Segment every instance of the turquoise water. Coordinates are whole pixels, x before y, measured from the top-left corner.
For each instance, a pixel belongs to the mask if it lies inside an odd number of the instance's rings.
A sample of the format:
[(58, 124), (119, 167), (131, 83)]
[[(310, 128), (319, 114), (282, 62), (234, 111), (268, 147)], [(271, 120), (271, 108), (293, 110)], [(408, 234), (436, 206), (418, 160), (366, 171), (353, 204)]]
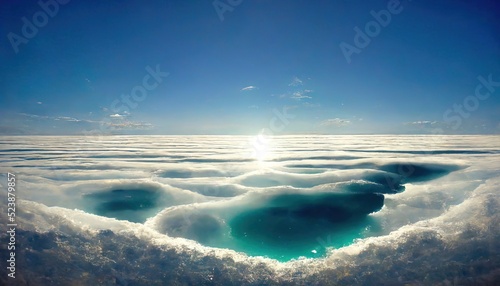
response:
[(88, 194), (83, 196), (85, 206), (85, 210), (98, 215), (124, 220), (141, 223), (145, 222), (147, 218), (153, 216), (165, 207), (161, 202), (163, 194), (157, 190), (141, 189), (115, 189), (108, 191)]
[(350, 244), (353, 240), (362, 236), (364, 231), (371, 226), (366, 216), (381, 209), (384, 198), (381, 194), (346, 194), (325, 193), (323, 194), (287, 194), (274, 197), (260, 208), (243, 211), (229, 222), (232, 236), (239, 241), (244, 252), (253, 255), (260, 255), (284, 261), (302, 256), (309, 257), (316, 257), (324, 255), (327, 246), (336, 248)]
[[(213, 213), (209, 211), (195, 212), (191, 211), (172, 213), (159, 221), (159, 231), (175, 237), (182, 237), (193, 240), (207, 246), (232, 249), (253, 256), (263, 256), (281, 261), (286, 261), (303, 257), (312, 258), (324, 256), (329, 248), (338, 248), (352, 244), (357, 238), (364, 238), (375, 233), (379, 226), (377, 221), (369, 216), (378, 211), (384, 206), (384, 194), (391, 194), (404, 191), (404, 182), (418, 182), (433, 179), (444, 175), (457, 168), (453, 166), (416, 164), (394, 164), (378, 165), (365, 163), (348, 167), (352, 168), (378, 169), (374, 172), (362, 173), (360, 180), (349, 180), (319, 189), (310, 189), (315, 185), (315, 181), (297, 180), (287, 182), (295, 185), (296, 189), (270, 189), (248, 198), (249, 202), (239, 207), (226, 206), (229, 212), (217, 211)], [(103, 216), (134, 222), (143, 223), (170, 205), (176, 205), (172, 196), (155, 188), (118, 188), (83, 195), (85, 210)], [(287, 177), (260, 174), (247, 178), (242, 182), (258, 188), (280, 186)], [(302, 165), (298, 167), (319, 170), (323, 167)], [(165, 178), (169, 174), (178, 179), (178, 172), (162, 173)], [(189, 179), (189, 172), (184, 172), (182, 178)]]

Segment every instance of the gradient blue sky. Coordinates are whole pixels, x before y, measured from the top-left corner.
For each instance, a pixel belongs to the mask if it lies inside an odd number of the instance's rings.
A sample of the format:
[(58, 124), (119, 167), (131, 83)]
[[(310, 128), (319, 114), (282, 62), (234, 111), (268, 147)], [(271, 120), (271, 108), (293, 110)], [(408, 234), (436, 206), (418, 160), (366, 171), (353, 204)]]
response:
[[(23, 37), (23, 16), (32, 23), (34, 14), (43, 10), (37, 1), (0, 1), (0, 32), (3, 36), (0, 46), (0, 134), (81, 134), (86, 132), (136, 134), (258, 134), (264, 127), (276, 134), (317, 133), (325, 134), (500, 133), (500, 5), (493, 0), (473, 1), (400, 1), (398, 14), (392, 14), (390, 22), (348, 61), (339, 46), (343, 42), (354, 46), (355, 27), (365, 30), (365, 25), (374, 19), (370, 12), (387, 9), (389, 1), (371, 1), (351, 0), (327, 1), (296, 0), (292, 1), (246, 0), (219, 16), (212, 0), (180, 1), (89, 1), (72, 0), (65, 4), (29, 39), (12, 47), (12, 34)], [(148, 66), (169, 75), (126, 110), (121, 96), (141, 89)], [(481, 83), (479, 75), (494, 85), (479, 87), (481, 99), (474, 92)], [(276, 114), (276, 110), (288, 112), (289, 118), (283, 121)], [(461, 112), (453, 106), (465, 104), (469, 107)], [(148, 84), (153, 86), (154, 80), (150, 77)]]

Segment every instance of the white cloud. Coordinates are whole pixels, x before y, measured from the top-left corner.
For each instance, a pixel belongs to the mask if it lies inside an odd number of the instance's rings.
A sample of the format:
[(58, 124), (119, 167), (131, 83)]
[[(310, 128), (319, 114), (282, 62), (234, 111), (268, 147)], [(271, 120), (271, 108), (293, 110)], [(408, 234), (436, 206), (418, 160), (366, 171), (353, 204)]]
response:
[(112, 114), (108, 116), (115, 119), (123, 119), (119, 121), (113, 120), (115, 122), (110, 122), (110, 120), (106, 118), (103, 120), (98, 121), (94, 120), (80, 119), (75, 118), (66, 116), (59, 116), (57, 117), (36, 115), (34, 114), (19, 113), (19, 115), (25, 116), (30, 118), (39, 119), (44, 119), (57, 121), (76, 122), (83, 122), (87, 123), (103, 125), (112, 129), (150, 129), (154, 126), (152, 124), (145, 122), (139, 122), (127, 121), (126, 118), (130, 113), (124, 111), (124, 114)]
[[(58, 116), (56, 117), (39, 115), (22, 113), (19, 113), (19, 115), (25, 116), (30, 118), (43, 119), (48, 119), (58, 121), (66, 121), (73, 122), (88, 121), (86, 120), (81, 120), (76, 118), (64, 116)], [(87, 122), (91, 122), (93, 121), (89, 121)]]
[(351, 123), (351, 121), (346, 119), (336, 118), (332, 118), (334, 119), (329, 119), (325, 120), (320, 123), (321, 126), (331, 126), (340, 127), (348, 125), (352, 124)]
[(258, 88), (255, 86), (248, 86), (243, 88), (242, 87), (241, 91), (250, 91)]
[(406, 122), (405, 125), (409, 125), (422, 126), (426, 126), (435, 125), (439, 123), (440, 122), (434, 121), (423, 120), (423, 121)]
[(105, 123), (107, 126), (113, 129), (150, 129), (154, 126), (152, 124), (144, 122), (138, 122), (126, 121), (124, 122), (117, 123), (107, 122)]
[(40, 105), (43, 103), (39, 101), (39, 102), (36, 103)]
[(304, 94), (306, 94), (310, 92), (311, 91), (306, 90), (305, 91), (301, 91), (295, 92), (293, 94), (290, 98), (298, 100), (306, 99), (310, 99), (313, 97), (306, 95)]
[(47, 119), (50, 117), (48, 116), (43, 116), (31, 114), (21, 113), (18, 114), (20, 115), (32, 118)]
[(131, 112), (125, 111), (121, 114), (117, 113), (109, 115), (109, 117), (116, 119), (124, 119), (132, 114), (129, 113)]
[(55, 117), (54, 120), (59, 121), (65, 121), (74, 122), (78, 122), (83, 121), (75, 118), (64, 116), (58, 116), (60, 117)]
[(298, 86), (303, 85), (303, 81), (297, 77), (295, 76), (292, 80), (292, 82), (288, 85), (291, 86)]
[[(19, 137), (3, 138), (6, 148), (41, 149), (46, 151), (3, 152), (2, 168), (19, 172), (21, 178), (23, 199), (19, 205), (28, 212), (19, 212), (19, 238), (24, 241), (35, 235), (44, 239), (64, 234), (64, 247), (54, 247), (47, 251), (36, 251), (36, 244), (26, 244), (26, 253), (37, 253), (42, 259), (50, 261), (52, 257), (74, 257), (75, 263), (88, 273), (88, 280), (97, 279), (88, 265), (88, 258), (81, 254), (82, 240), (92, 242), (93, 249), (107, 249), (112, 244), (131, 251), (97, 251), (93, 256), (102, 269), (136, 269), (146, 272), (149, 265), (135, 263), (139, 258), (157, 265), (165, 261), (183, 261), (179, 271), (199, 267), (199, 257), (205, 257), (213, 266), (224, 265), (238, 272), (238, 280), (279, 284), (283, 277), (266, 273), (278, 273), (296, 262), (283, 263), (273, 259), (251, 259), (240, 251), (226, 250), (227, 242), (221, 247), (203, 247), (193, 239), (175, 238), (158, 230), (173, 225), (183, 235), (193, 230), (199, 233), (206, 229), (203, 219), (213, 217), (222, 224), (232, 220), (238, 214), (254, 210), (255, 202), (297, 194), (304, 195), (295, 185), (311, 185), (311, 192), (325, 195), (350, 186), (377, 187), (369, 180), (384, 177), (394, 182), (390, 172), (382, 172), (379, 167), (385, 165), (404, 167), (421, 164), (426, 168), (460, 164), (462, 168), (438, 179), (407, 185), (407, 191), (390, 197), (391, 207), (386, 207), (376, 214), (376, 220), (387, 222), (380, 229), (379, 236), (360, 240), (337, 251), (328, 251), (323, 258), (301, 259), (301, 279), (319, 284), (341, 283), (345, 273), (349, 273), (349, 279), (368, 284), (372, 278), (417, 281), (429, 277), (429, 284), (437, 284), (444, 279), (442, 273), (449, 270), (449, 257), (453, 255), (456, 265), (468, 265), (476, 249), (484, 249), (485, 255), (473, 263), (490, 271), (492, 258), (497, 250), (499, 185), (497, 156), (476, 156), (469, 154), (430, 154), (423, 156), (405, 156), (403, 162), (401, 153), (389, 153), (385, 156), (369, 152), (363, 153), (362, 165), (358, 161), (335, 159), (334, 163), (340, 168), (321, 168), (321, 164), (333, 163), (317, 159), (329, 155), (323, 151), (346, 148), (372, 151), (377, 149), (420, 150), (491, 150), (499, 145), (491, 137), (479, 136), (431, 140), (427, 137), (383, 136), (312, 136), (273, 136), (273, 145), (280, 147), (272, 168), (256, 169), (254, 164), (239, 162), (248, 155), (240, 150), (247, 138), (199, 136), (155, 137), (88, 137), (83, 140), (71, 136), (48, 137)], [(103, 196), (118, 189), (127, 190), (139, 189), (158, 196), (157, 205), (162, 206), (163, 197), (172, 206), (168, 212), (160, 212), (145, 224), (128, 222), (90, 214), (95, 204), (102, 204)], [(297, 156), (302, 157), (320, 172), (316, 174), (293, 172), (288, 165), (297, 163)], [(319, 247), (328, 247), (335, 242), (335, 236), (325, 231), (310, 238)], [(446, 255), (414, 260), (410, 267), (399, 267), (416, 253), (441, 253), (446, 245)], [(257, 182), (261, 178), (273, 178), (273, 194), (265, 188), (247, 187), (248, 183)], [(382, 267), (399, 270), (398, 275), (375, 275), (365, 269), (378, 269)], [(44, 267), (33, 261), (27, 266), (31, 273), (43, 273)], [(208, 158), (201, 162), (177, 162), (179, 154), (192, 158)], [(220, 271), (219, 281), (231, 280), (231, 271)], [(457, 281), (468, 281), (470, 272), (463, 275), (449, 275)], [(144, 278), (159, 281), (164, 273), (152, 273)], [(37, 164), (20, 164), (21, 159), (27, 161), (37, 156)], [(342, 151), (340, 155), (357, 157), (359, 152)], [(96, 194), (93, 201), (81, 199), (83, 194)], [(181, 175), (171, 178), (161, 177), (169, 172)], [(338, 261), (338, 267), (321, 261)], [(381, 254), (397, 258), (380, 260)], [(298, 146), (308, 152), (293, 152)], [(142, 257), (129, 259), (138, 252)], [(148, 154), (148, 160), (141, 160), (143, 154)], [(473, 246), (469, 238), (472, 232), (474, 236)], [(150, 142), (161, 142), (161, 148)], [(365, 170), (366, 165), (378, 170)], [(217, 165), (216, 159), (227, 163)], [(189, 174), (189, 178), (181, 178), (183, 174)], [(171, 149), (179, 152), (164, 152)]]

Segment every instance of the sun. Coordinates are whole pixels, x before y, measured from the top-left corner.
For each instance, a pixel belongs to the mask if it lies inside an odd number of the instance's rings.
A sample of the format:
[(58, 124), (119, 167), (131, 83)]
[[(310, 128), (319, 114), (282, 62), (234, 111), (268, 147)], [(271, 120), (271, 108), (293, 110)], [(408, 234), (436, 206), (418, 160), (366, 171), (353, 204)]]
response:
[(270, 157), (271, 153), (271, 139), (270, 137), (260, 134), (250, 139), (250, 142), (249, 140), (251, 150), (252, 158), (259, 162), (263, 162), (267, 161)]

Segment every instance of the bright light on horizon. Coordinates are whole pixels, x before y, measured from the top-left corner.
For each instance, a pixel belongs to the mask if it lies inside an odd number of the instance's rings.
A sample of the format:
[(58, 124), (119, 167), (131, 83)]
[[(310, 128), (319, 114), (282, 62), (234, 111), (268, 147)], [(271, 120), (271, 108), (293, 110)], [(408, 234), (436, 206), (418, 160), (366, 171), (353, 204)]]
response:
[(272, 144), (271, 139), (269, 136), (265, 136), (261, 134), (260, 134), (249, 140), (251, 141), (249, 141), (252, 154), (252, 158), (261, 163), (267, 161), (270, 157), (272, 153), (271, 142)]

